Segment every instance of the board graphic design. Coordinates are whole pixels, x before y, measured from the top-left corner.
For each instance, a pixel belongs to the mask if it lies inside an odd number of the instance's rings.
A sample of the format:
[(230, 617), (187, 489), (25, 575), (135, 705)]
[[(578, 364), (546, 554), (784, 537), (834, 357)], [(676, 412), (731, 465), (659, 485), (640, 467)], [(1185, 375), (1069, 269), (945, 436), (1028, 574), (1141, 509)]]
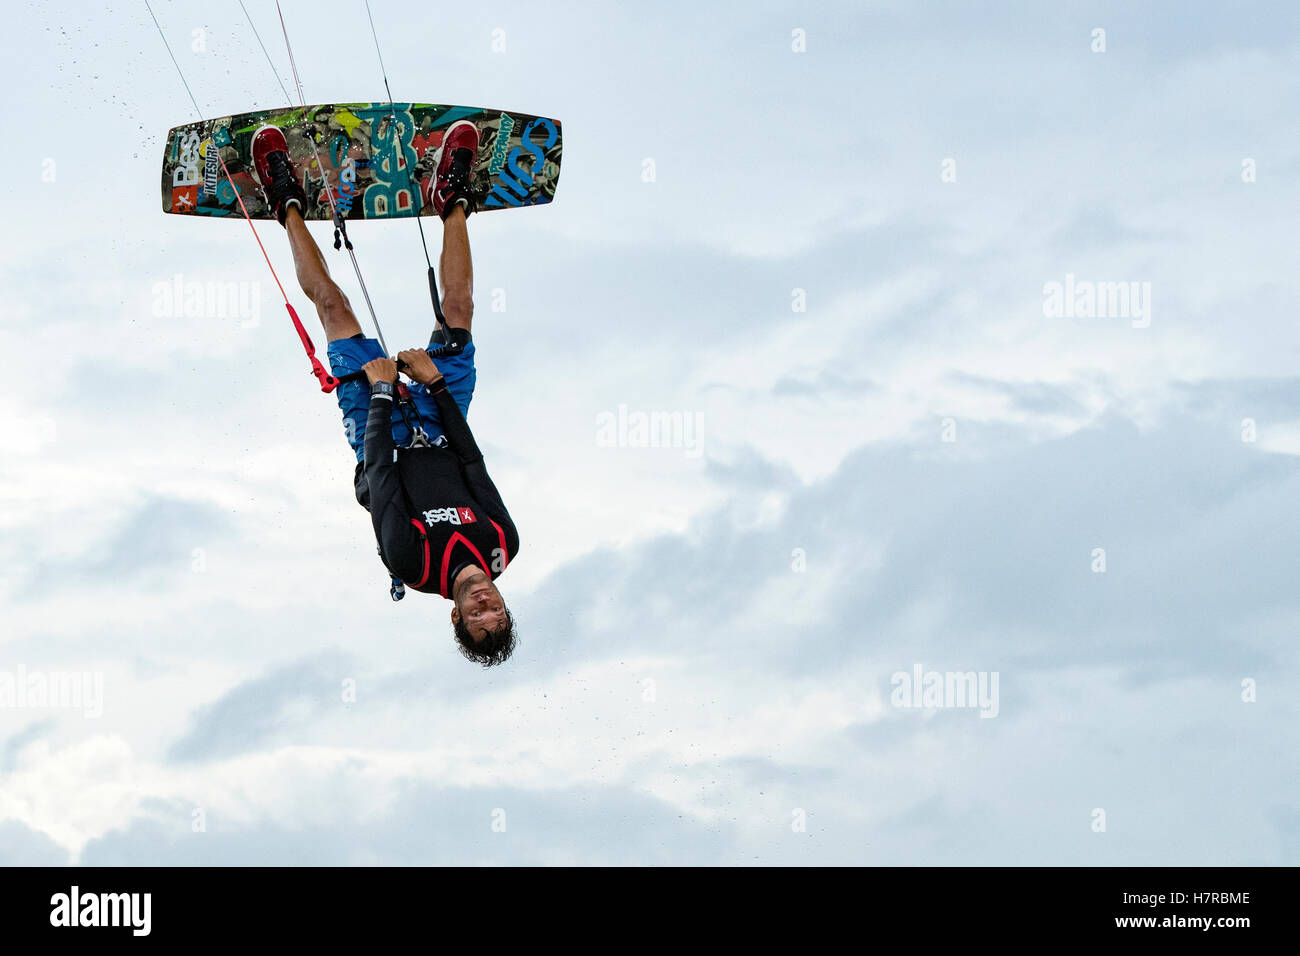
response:
[[(265, 123), (281, 127), (308, 200), (307, 219), (330, 220), (331, 212), (326, 190), (330, 190), (345, 220), (377, 219), (435, 215), (431, 205), (421, 203), (419, 185), (433, 171), (434, 155), (447, 128), (461, 119), (475, 123), (481, 138), (470, 184), (481, 211), (549, 203), (554, 197), (561, 163), (561, 126), (560, 121), (508, 111), (454, 106), (384, 102), (322, 105), (251, 112), (174, 127), (166, 137), (162, 173), (162, 205), (165, 213), (241, 218), (236, 189), (253, 219), (273, 219), (255, 177), (250, 150), (253, 133)], [(311, 144), (313, 139), (325, 170), (317, 169)], [(217, 152), (230, 171), (231, 181), (225, 178)]]

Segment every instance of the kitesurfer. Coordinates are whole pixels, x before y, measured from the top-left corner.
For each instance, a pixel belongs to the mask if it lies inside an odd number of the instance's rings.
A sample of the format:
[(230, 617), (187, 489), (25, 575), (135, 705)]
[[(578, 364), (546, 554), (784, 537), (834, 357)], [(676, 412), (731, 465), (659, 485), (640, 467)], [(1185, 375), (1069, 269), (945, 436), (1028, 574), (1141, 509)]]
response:
[(514, 622), (494, 582), (519, 551), (517, 530), (484, 466), (483, 457), (465, 419), (476, 381), (472, 337), (472, 267), (466, 222), (476, 205), (468, 183), (480, 140), (475, 124), (462, 120), (449, 127), (435, 156), (435, 168), (420, 185), (422, 197), (443, 220), (443, 247), (440, 261), (445, 325), (435, 328), (429, 347), (458, 343), (461, 350), (435, 362), (424, 348), (408, 349), (397, 354), (411, 385), (399, 385), (397, 363), (383, 351), (378, 339), (365, 337), (344, 293), (330, 277), (324, 257), (306, 227), (307, 197), (281, 129), (265, 125), (253, 135), (252, 154), (257, 175), (271, 209), (288, 234), (300, 287), (315, 306), (327, 339), (331, 371), (338, 377), (362, 369), (368, 381), (342, 383), (335, 392), (357, 462), (354, 480), (357, 501), (370, 512), (381, 558), (392, 575), (395, 600), (408, 587), (452, 600), (450, 616), (458, 646), (464, 657), (488, 667), (509, 658), (516, 642)]

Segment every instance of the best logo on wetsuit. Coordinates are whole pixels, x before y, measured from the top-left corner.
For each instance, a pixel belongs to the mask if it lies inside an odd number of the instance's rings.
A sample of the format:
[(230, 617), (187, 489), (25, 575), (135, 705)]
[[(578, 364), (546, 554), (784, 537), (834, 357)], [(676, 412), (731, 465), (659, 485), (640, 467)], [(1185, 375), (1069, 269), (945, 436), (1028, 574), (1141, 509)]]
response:
[(445, 521), (453, 525), (467, 524), (476, 522), (476, 518), (472, 510), (467, 507), (449, 507), (445, 508), (428, 510), (423, 513), (425, 521), (430, 527), (439, 522)]

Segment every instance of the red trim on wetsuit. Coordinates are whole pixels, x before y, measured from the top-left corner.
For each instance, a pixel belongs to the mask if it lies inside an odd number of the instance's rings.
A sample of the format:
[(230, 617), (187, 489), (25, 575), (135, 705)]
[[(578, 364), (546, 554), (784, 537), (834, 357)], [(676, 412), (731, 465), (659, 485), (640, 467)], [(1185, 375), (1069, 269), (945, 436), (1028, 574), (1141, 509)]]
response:
[(442, 556), (441, 573), (440, 579), (441, 583), (440, 593), (445, 597), (450, 599), (448, 576), (451, 552), (457, 540), (461, 540), (477, 559), (479, 567), (487, 573), (487, 565), (478, 549), (466, 538), (459, 532), (454, 532), (449, 539)]
[(426, 584), (430, 575), (431, 565), (430, 547), (427, 534), (422, 523), (419, 520), (412, 518), (411, 523), (417, 527), (423, 540), (423, 572), (418, 582), (413, 582), (412, 586), (418, 589)]

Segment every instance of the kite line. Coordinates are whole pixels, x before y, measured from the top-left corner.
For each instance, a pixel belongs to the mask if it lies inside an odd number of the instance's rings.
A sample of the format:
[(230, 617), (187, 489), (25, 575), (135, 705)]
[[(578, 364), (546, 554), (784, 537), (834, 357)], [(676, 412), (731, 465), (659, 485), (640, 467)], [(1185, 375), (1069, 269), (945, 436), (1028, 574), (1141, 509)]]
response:
[[(235, 194), (236, 199), (279, 290), (291, 320), (310, 361), (312, 373), (317, 379), (323, 392), (331, 393), (340, 382), (324, 366), (316, 355), (314, 344), (290, 302), (243, 201), (242, 197), (214, 141), (212, 145), (222, 169)], [(203, 121), (202, 111), (172, 51), (169, 43), (148, 1), (144, 0), (147, 9), (172, 60), (195, 109), (199, 122)]]
[[(325, 192), (331, 211), (335, 229), (335, 250), (339, 249), (341, 242), (347, 251), (376, 331), (376, 336), (385, 355), (389, 354), (387, 346), (351, 242), (347, 235), (346, 224), (338, 208), (316, 145), (315, 138), (308, 130), (306, 136), (312, 149), (316, 167), (324, 180)], [(299, 99), (305, 117), (306, 105), (300, 80), (280, 5), (279, 0), (275, 1)]]
[[(416, 221), (426, 262), (428, 282), (433, 310), (440, 328), (446, 333), (448, 329), (438, 294), (436, 271), (431, 261), (420, 215), (423, 202), (402, 148), (395, 106), (369, 2), (364, 1), (389, 105), (388, 119), (396, 150), (396, 161), (403, 161), (409, 191), (413, 197)], [(314, 344), (289, 300), (218, 146), (210, 139), (219, 163), (270, 271), (323, 392), (330, 393), (341, 384), (362, 377), (359, 372), (336, 378), (327, 370), (316, 355)], [(384, 353), (388, 355), (388, 348), (342, 215), (329, 182), (311, 126), (304, 132), (312, 150), (315, 167), (321, 175), (335, 230), (335, 249), (346, 248), (375, 329), (377, 339)], [(199, 122), (204, 122), (202, 111), (148, 0), (143, 1), (193, 105)], [(280, 3), (276, 0), (276, 6), (304, 121), (307, 108), (304, 93)], [(246, 19), (286, 99), (291, 98), (243, 0), (239, 0)], [(443, 346), (429, 350), (432, 356), (450, 355), (460, 351), (463, 345), (449, 334), (445, 334)]]
[[(437, 286), (436, 273), (430, 258), (420, 215), (422, 198), (411, 177), (409, 162), (405, 167), (409, 188), (415, 200), (415, 217), (427, 266), (427, 272), (430, 292), (434, 313), (441, 328), (446, 329), (447, 325), (441, 306)], [(401, 155), (401, 146), (396, 129), (396, 117), (394, 103), (370, 6), (369, 0), (364, 0), (385, 88), (388, 95), (390, 111), (389, 120), (399, 158)]]

